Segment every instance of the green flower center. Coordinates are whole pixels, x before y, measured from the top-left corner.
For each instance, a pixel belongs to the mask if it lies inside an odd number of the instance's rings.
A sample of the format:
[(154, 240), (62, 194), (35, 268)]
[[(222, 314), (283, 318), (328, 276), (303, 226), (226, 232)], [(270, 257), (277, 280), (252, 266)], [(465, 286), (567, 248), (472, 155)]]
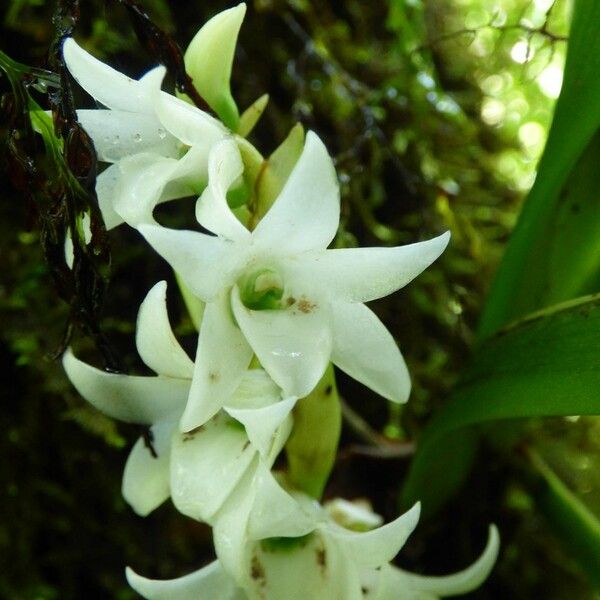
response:
[(277, 271), (268, 268), (264, 268), (245, 276), (238, 282), (241, 300), (246, 307), (252, 310), (271, 310), (281, 308), (281, 302), (284, 292), (283, 280), (281, 276)]

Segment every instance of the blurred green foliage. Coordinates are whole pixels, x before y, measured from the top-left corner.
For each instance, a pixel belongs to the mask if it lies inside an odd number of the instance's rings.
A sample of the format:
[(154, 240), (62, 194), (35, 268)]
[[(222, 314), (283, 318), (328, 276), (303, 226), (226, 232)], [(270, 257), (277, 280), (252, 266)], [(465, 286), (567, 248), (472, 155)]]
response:
[[(341, 246), (408, 243), (451, 228), (454, 240), (442, 259), (403, 291), (373, 306), (399, 340), (413, 376), (414, 390), (410, 403), (401, 413), (342, 375), (338, 386), (349, 408), (362, 415), (344, 430), (340, 459), (327, 493), (372, 496), (376, 509), (390, 519), (396, 512), (398, 486), (406, 470), (412, 441), (444, 398), (467, 362), (483, 301), (525, 194), (532, 185), (562, 76), (570, 3), (565, 0), (389, 0), (385, 2), (293, 0), (255, 0), (243, 26), (233, 74), (233, 93), (242, 110), (266, 91), (272, 99), (252, 139), (266, 155), (279, 145), (297, 119), (319, 132), (336, 158), (343, 194), (342, 228), (335, 243)], [(53, 289), (26, 206), (0, 173), (0, 255), (4, 264), (0, 293), (0, 351), (3, 360), (0, 453), (0, 596), (12, 599), (134, 598), (122, 576), (125, 562), (148, 576), (173, 577), (196, 567), (211, 556), (209, 530), (180, 516), (167, 504), (146, 520), (136, 518), (120, 497), (120, 476), (127, 449), (139, 432), (98, 415), (78, 398), (51, 356), (60, 344), (68, 313)], [(506, 435), (497, 440), (478, 453), (475, 469), (461, 493), (437, 518), (422, 524), (401, 556), (404, 567), (440, 574), (467, 565), (481, 548), (488, 521), (497, 521), (503, 536), (502, 557), (494, 575), (475, 598), (596, 598), (569, 555), (552, 536), (515, 467), (516, 458), (495, 452), (494, 444), (511, 444)], [(122, 227), (110, 234), (113, 258), (112, 277), (101, 325), (127, 366), (142, 373), (132, 342), (137, 307), (152, 283), (172, 275), (132, 232)], [(598, 420), (589, 417), (529, 424), (526, 434), (561, 477), (598, 514), (600, 510)], [(77, 36), (89, 51), (131, 75), (138, 76), (150, 66), (119, 4), (90, 0), (82, 4)], [(9, 0), (1, 13), (3, 50), (20, 62), (42, 67), (53, 34), (50, 0)], [(185, 46), (205, 19), (233, 3), (221, 1), (146, 0), (143, 4), (155, 20)], [(174, 295), (171, 302), (177, 331), (193, 349), (193, 326)], [(180, 225), (192, 218), (192, 203), (180, 202), (160, 210), (164, 221)], [(356, 442), (380, 441), (382, 432), (393, 438), (395, 453), (385, 454), (378, 446), (365, 453)], [(80, 335), (75, 340), (80, 354), (99, 361), (91, 342)], [(80, 93), (80, 105), (91, 101)]]

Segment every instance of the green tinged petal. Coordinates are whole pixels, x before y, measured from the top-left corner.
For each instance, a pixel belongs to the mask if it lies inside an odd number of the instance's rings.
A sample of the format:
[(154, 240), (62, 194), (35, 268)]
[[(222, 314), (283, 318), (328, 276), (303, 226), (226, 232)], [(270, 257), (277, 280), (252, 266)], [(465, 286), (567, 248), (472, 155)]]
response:
[(232, 66), (238, 34), (246, 11), (246, 5), (242, 3), (234, 8), (219, 13), (205, 24), (198, 32), (189, 45), (185, 53), (185, 63), (186, 69), (199, 93), (230, 130), (236, 131), (240, 120), (238, 108), (231, 94), (230, 81)]
[(298, 123), (291, 130), (287, 137), (266, 161), (256, 185), (256, 208), (254, 212), (255, 223), (259, 221), (268, 211), (279, 195), (304, 149), (304, 139), (305, 135), (303, 126)]
[(269, 101), (269, 94), (264, 94), (256, 100), (244, 111), (240, 117), (237, 130), (237, 134), (242, 137), (247, 137), (251, 132), (262, 115)]

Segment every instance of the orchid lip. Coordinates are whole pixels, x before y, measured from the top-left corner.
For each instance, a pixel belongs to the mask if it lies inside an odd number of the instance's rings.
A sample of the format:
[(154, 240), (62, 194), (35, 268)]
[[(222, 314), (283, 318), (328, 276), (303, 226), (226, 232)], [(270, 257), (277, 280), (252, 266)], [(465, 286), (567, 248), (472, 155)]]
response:
[(282, 307), (282, 300), (284, 293), (284, 287), (283, 278), (277, 270), (269, 268), (262, 268), (244, 276), (239, 280), (240, 297), (244, 305), (251, 310), (276, 310)]

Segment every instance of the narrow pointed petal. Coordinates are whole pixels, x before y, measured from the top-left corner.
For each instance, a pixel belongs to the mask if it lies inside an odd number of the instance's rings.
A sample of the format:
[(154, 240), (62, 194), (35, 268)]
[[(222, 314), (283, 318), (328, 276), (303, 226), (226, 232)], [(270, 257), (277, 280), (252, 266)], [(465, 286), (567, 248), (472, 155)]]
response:
[(491, 524), (485, 550), (475, 563), (464, 570), (448, 576), (429, 577), (416, 575), (411, 573), (403, 572), (414, 589), (419, 592), (426, 593), (441, 597), (454, 596), (469, 593), (481, 585), (489, 575), (497, 559), (500, 541), (497, 528)]
[(410, 393), (411, 385), (408, 370), (398, 347), (391, 334), (375, 314), (365, 305), (358, 303), (335, 303), (333, 313), (333, 347), (331, 359), (333, 363), (353, 378), (370, 388), (385, 398), (392, 401), (402, 403), (407, 401)]
[(212, 301), (224, 286), (231, 285), (240, 256), (230, 242), (219, 238), (188, 230), (175, 230), (153, 225), (140, 225), (138, 229), (150, 244), (173, 268), (182, 278), (191, 291), (202, 300), (206, 302)]
[(225, 569), (239, 585), (245, 588), (246, 581), (251, 572), (250, 556), (251, 552), (251, 544), (247, 535), (248, 521), (254, 499), (252, 484), (259, 464), (259, 458), (255, 456), (253, 462), (239, 481), (215, 518), (213, 526), (213, 541), (217, 557)]
[(366, 302), (386, 296), (403, 287), (416, 277), (439, 257), (445, 249), (450, 239), (450, 231), (437, 237), (423, 242), (391, 248), (358, 248), (329, 250), (303, 260), (302, 268), (307, 277), (311, 277), (323, 288), (328, 290), (332, 297), (341, 301), (358, 302)]
[(128, 457), (125, 467), (122, 484), (122, 494), (124, 498), (138, 515), (146, 516), (158, 507), (170, 497), (170, 490), (169, 475), (171, 440), (176, 427), (175, 420), (154, 425), (150, 429), (152, 449), (148, 447), (146, 439), (139, 438)]
[(180, 153), (180, 143), (162, 127), (156, 116), (117, 110), (93, 110), (77, 110), (77, 117), (83, 127), (92, 138), (99, 160), (107, 162), (115, 162), (129, 155), (144, 152), (151, 152), (166, 157), (177, 158)]
[(63, 54), (67, 67), (72, 75), (81, 87), (96, 100), (109, 108), (137, 113), (153, 114), (153, 108), (151, 99), (139, 82), (122, 74), (95, 58), (80, 47), (73, 38), (67, 38), (63, 45)]
[(390, 562), (400, 550), (418, 523), (420, 512), (420, 506), (418, 502), (414, 507), (390, 523), (378, 528), (365, 532), (354, 532), (333, 524), (327, 525), (327, 530), (342, 546), (344, 550), (355, 563), (362, 566), (375, 568)]
[(171, 457), (171, 495), (173, 502), (179, 511), (188, 516), (212, 524), (214, 515), (219, 511), (233, 490), (249, 469), (256, 454), (256, 449), (251, 446), (244, 430), (229, 417), (222, 413), (204, 425), (190, 432), (177, 435), (173, 441)]
[(114, 209), (113, 203), (116, 196), (120, 177), (120, 170), (118, 164), (113, 164), (107, 168), (97, 177), (96, 184), (96, 191), (98, 202), (102, 215), (106, 229), (109, 230), (123, 223), (123, 219), (118, 215)]
[(237, 287), (232, 290), (232, 306), (237, 322), (260, 361), (263, 367), (288, 396), (304, 397), (313, 389), (325, 371), (331, 355), (332, 341), (329, 310), (327, 306), (310, 305), (303, 311), (293, 307), (283, 310), (251, 310), (245, 307), (241, 301)]
[(305, 135), (303, 126), (298, 122), (290, 131), (287, 137), (274, 151), (263, 164), (256, 182), (256, 213), (255, 217), (259, 222), (270, 209), (282, 190), (304, 149)]
[(225, 411), (231, 416), (244, 425), (247, 434), (250, 441), (259, 451), (262, 457), (267, 457), (273, 444), (273, 438), (276, 430), (290, 414), (297, 401), (296, 397), (292, 396), (261, 408), (235, 408), (228, 406), (224, 407)]
[(138, 313), (136, 333), (136, 344), (138, 353), (146, 365), (158, 374), (169, 377), (191, 380), (194, 372), (194, 364), (175, 338), (171, 328), (167, 311), (166, 300), (167, 281), (160, 281), (148, 293), (141, 305)]
[(338, 181), (333, 163), (323, 143), (314, 132), (308, 132), (303, 151), (281, 192), (272, 207), (259, 223), (254, 231), (253, 236), (256, 242), (276, 251), (280, 248), (291, 254), (316, 249), (325, 249), (334, 238), (339, 224), (340, 201)]
[(256, 100), (244, 111), (240, 117), (239, 123), (236, 132), (240, 137), (247, 137), (252, 131), (261, 117), (269, 101), (269, 94), (264, 94)]
[(218, 561), (214, 561), (202, 569), (176, 579), (166, 580), (154, 580), (145, 578), (135, 573), (131, 568), (127, 567), (126, 572), (127, 581), (132, 588), (147, 600), (247, 600), (247, 596), (242, 591), (238, 589), (233, 580), (226, 573)]
[(189, 146), (197, 145), (208, 151), (212, 145), (228, 134), (227, 129), (218, 120), (185, 101), (170, 95), (161, 91), (162, 81), (166, 71), (164, 68), (150, 71), (139, 84), (151, 100), (153, 108), (162, 126), (177, 139)]
[(238, 110), (230, 90), (230, 81), (233, 61), (238, 34), (246, 11), (246, 5), (242, 3), (235, 7), (221, 12), (207, 22), (198, 32), (190, 43), (185, 53), (185, 68), (192, 78), (193, 84), (203, 98), (229, 128), (235, 130), (238, 124), (239, 116)]
[(254, 489), (254, 499), (249, 517), (247, 535), (250, 540), (258, 540), (276, 537), (297, 537), (306, 535), (315, 529), (319, 523), (319, 511), (315, 507), (299, 502), (282, 488), (266, 465), (259, 463), (252, 485)]
[(196, 204), (196, 218), (201, 225), (213, 233), (230, 240), (243, 240), (250, 238), (250, 233), (235, 216), (229, 207), (227, 201), (227, 193), (232, 184), (243, 175), (244, 167), (241, 156), (236, 143), (233, 138), (227, 138), (214, 146), (210, 152), (208, 162), (208, 186)]
[(199, 337), (192, 383), (188, 402), (180, 423), (181, 431), (188, 431), (201, 425), (217, 413), (230, 398), (240, 383), (252, 358), (252, 350), (241, 331), (233, 320), (229, 303), (229, 290), (223, 292), (216, 300), (206, 305)]
[(160, 377), (131, 376), (104, 372), (80, 361), (68, 349), (63, 358), (63, 365), (70, 380), (81, 395), (97, 409), (109, 416), (125, 422), (150, 425), (183, 411), (189, 392), (189, 381)]

